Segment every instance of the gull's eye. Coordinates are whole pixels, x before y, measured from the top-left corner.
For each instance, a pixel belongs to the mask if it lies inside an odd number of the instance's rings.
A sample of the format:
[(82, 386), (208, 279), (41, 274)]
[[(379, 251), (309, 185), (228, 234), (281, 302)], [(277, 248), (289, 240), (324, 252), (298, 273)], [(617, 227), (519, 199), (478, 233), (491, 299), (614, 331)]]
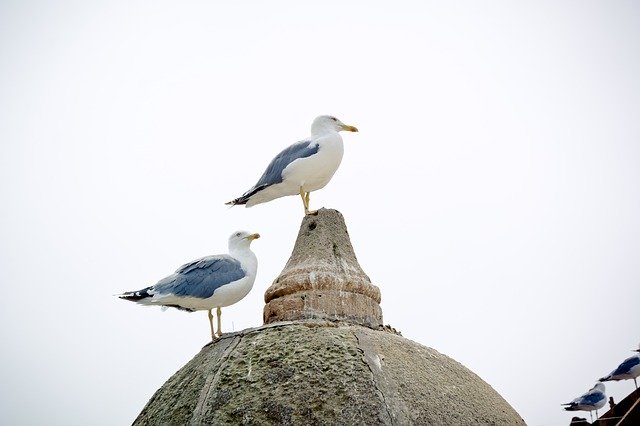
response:
[(238, 232), (237, 234), (236, 232), (236, 237), (240, 237), (241, 235), (242, 234)]
[(336, 121), (338, 120), (334, 117), (329, 117), (332, 119), (330, 120)]

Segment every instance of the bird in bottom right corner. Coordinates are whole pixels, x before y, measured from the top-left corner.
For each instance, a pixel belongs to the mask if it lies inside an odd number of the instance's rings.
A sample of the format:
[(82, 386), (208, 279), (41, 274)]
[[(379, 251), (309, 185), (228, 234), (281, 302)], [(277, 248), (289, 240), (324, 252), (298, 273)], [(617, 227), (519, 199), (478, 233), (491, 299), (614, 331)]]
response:
[(640, 375), (640, 344), (639, 348), (634, 350), (638, 353), (626, 359), (614, 370), (606, 376), (599, 379), (600, 382), (633, 379), (635, 384), (635, 388), (638, 389), (637, 379)]
[(598, 414), (597, 410), (601, 408), (606, 404), (607, 400), (605, 393), (605, 385), (602, 383), (598, 383), (587, 392), (568, 403), (563, 404), (565, 411), (588, 411), (593, 422), (592, 411), (596, 410), (596, 418), (598, 418)]

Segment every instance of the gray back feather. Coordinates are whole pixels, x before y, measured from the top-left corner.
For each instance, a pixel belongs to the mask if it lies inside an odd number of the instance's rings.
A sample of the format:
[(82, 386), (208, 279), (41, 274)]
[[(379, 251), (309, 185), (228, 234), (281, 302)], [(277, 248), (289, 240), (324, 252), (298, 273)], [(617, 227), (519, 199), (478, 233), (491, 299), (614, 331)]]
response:
[(227, 255), (218, 255), (216, 256), (209, 256), (195, 260), (182, 266), (173, 274), (159, 281), (152, 289), (161, 294), (174, 294), (180, 296), (188, 296), (200, 298), (207, 298), (212, 296), (216, 289), (222, 286), (247, 276), (239, 261)]
[(308, 140), (304, 140), (296, 143), (283, 150), (273, 159), (254, 187), (255, 188), (268, 186), (282, 182), (282, 173), (285, 168), (295, 160), (308, 157), (317, 153), (319, 148), (318, 143), (312, 143)]

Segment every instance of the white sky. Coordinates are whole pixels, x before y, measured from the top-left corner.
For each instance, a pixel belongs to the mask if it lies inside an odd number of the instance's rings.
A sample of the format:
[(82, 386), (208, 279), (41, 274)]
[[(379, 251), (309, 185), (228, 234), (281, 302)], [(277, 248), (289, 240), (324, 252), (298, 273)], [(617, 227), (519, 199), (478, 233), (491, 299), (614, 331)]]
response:
[[(640, 340), (640, 295), (640, 7), (636, 1), (350, 2), (162, 2), (4, 1), (0, 5), (0, 227), (1, 339), (0, 424), (120, 425), (130, 423), (157, 388), (206, 344), (209, 334), (206, 314), (145, 308), (113, 298), (113, 294), (150, 285), (193, 258), (225, 251), (228, 234), (239, 228), (262, 233), (253, 246), (260, 262), (255, 289), (240, 303), (223, 311), (223, 329), (237, 330), (262, 324), (263, 293), (287, 261), (302, 217), (301, 201), (293, 196), (249, 209), (227, 208), (223, 203), (249, 189), (278, 150), (306, 136), (314, 116), (332, 113), (361, 132), (345, 134), (345, 157), (331, 184), (311, 196), (311, 208), (332, 207), (344, 213), (360, 264), (382, 291), (384, 320), (410, 338), (456, 359), (485, 379), (532, 425), (566, 425), (571, 417), (559, 405), (584, 392), (625, 358)], [(607, 384), (608, 394), (619, 400), (634, 388), (631, 381)]]

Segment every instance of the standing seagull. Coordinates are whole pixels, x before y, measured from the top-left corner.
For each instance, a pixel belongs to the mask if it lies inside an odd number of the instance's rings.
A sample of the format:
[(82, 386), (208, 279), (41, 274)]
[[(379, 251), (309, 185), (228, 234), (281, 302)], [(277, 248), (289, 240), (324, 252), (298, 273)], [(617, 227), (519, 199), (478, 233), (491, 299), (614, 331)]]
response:
[(575, 399), (569, 403), (561, 404), (567, 407), (563, 408), (568, 411), (589, 411), (592, 422), (593, 420), (591, 411), (596, 410), (596, 419), (598, 416), (597, 410), (603, 407), (607, 401), (605, 393), (605, 385), (601, 383), (598, 383), (586, 393)]
[(256, 277), (257, 267), (257, 258), (250, 248), (251, 241), (260, 237), (257, 233), (251, 234), (244, 231), (237, 231), (230, 236), (228, 242), (229, 254), (216, 255), (204, 257), (188, 263), (182, 266), (173, 274), (161, 280), (156, 284), (141, 290), (123, 293), (119, 297), (126, 300), (133, 301), (145, 305), (159, 305), (165, 307), (171, 307), (192, 312), (198, 310), (208, 310), (208, 316), (211, 330), (212, 340), (216, 341), (216, 333), (214, 333), (212, 309), (217, 308), (217, 337), (221, 336), (221, 308), (235, 304), (246, 296), (252, 288)]
[(343, 123), (334, 116), (323, 115), (316, 118), (311, 125), (311, 136), (286, 148), (274, 158), (256, 184), (240, 197), (226, 203), (228, 205), (245, 205), (249, 207), (285, 196), (300, 194), (306, 215), (316, 213), (309, 210), (309, 200), (311, 192), (322, 188), (329, 182), (339, 166), (343, 156), (343, 142), (339, 132), (344, 131), (358, 132), (357, 128)]
[(638, 389), (638, 386), (636, 378), (640, 376), (640, 345), (638, 349), (633, 350), (639, 353), (633, 356), (626, 359), (614, 370), (608, 375), (604, 377), (599, 379), (600, 382), (624, 380), (629, 379), (633, 379), (635, 384), (636, 389)]

